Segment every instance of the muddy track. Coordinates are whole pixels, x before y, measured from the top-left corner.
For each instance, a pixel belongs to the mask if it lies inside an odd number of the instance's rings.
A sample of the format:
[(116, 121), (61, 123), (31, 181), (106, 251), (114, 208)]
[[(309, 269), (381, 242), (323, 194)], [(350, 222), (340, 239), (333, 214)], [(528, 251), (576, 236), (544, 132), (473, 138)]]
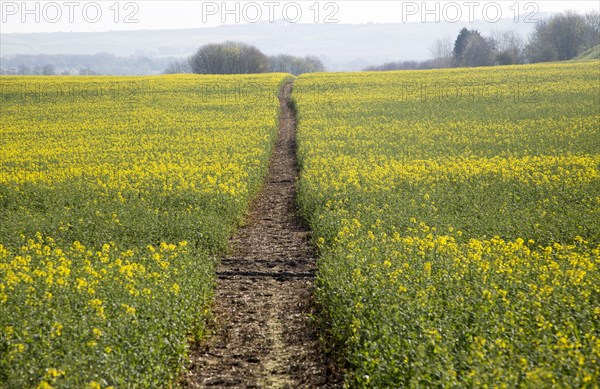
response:
[(316, 328), (310, 317), (313, 312), (312, 295), (315, 270), (315, 253), (309, 244), (309, 232), (301, 223), (297, 215), (296, 200), (296, 182), (299, 173), (296, 156), (296, 130), (295, 113), (290, 104), (292, 82), (284, 85), (280, 92), (281, 113), (277, 143), (272, 155), (266, 184), (251, 208), (246, 223), (231, 240), (232, 254), (222, 259), (217, 269), (218, 280), (215, 296), (213, 335), (191, 354), (191, 367), (183, 378), (183, 387), (208, 388), (226, 387), (251, 388), (332, 388), (337, 386), (316, 334)]

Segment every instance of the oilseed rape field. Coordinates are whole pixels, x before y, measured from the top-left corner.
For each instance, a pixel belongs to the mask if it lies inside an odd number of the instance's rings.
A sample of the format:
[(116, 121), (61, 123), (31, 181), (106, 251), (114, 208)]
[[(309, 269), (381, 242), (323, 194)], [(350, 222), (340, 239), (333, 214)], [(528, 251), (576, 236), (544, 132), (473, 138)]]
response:
[[(597, 387), (600, 375), (600, 72), (598, 61), (467, 69), (365, 73), (321, 73), (300, 75), (294, 82), (292, 98), (297, 118), (297, 153), (301, 170), (297, 188), (299, 211), (312, 229), (312, 239), (319, 253), (315, 292), (323, 338), (344, 369), (347, 387)], [(276, 138), (280, 111), (278, 93), (290, 74), (228, 76), (182, 75), (147, 77), (0, 77), (1, 133), (0, 176), (0, 388), (69, 388), (172, 387), (185, 369), (190, 346), (204, 338), (215, 286), (215, 257), (227, 251), (229, 238), (243, 222), (249, 206), (263, 185)]]
[(335, 344), (349, 369), (345, 384), (355, 387), (597, 387), (600, 374), (600, 67), (597, 62), (425, 71), (301, 75), (295, 82), (293, 98), (298, 112), (298, 151), (302, 174), (299, 183), (299, 203), (320, 252), (315, 296), (322, 310), (326, 338)]
[(243, 219), (250, 201), (260, 189), (276, 134), (279, 111), (278, 92), (287, 74), (247, 76), (73, 77), (0, 77), (2, 151), (0, 155), (0, 386), (11, 388), (53, 388), (162, 387), (174, 382), (184, 364), (190, 342), (202, 336), (215, 281), (213, 261), (209, 255), (226, 250), (228, 238)]

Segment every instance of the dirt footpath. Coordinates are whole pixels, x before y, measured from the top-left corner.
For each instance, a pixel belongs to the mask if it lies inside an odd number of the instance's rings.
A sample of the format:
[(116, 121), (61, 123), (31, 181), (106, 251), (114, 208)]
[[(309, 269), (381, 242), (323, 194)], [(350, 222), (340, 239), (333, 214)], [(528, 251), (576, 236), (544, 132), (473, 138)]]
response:
[(295, 113), (289, 104), (292, 87), (291, 82), (283, 86), (279, 98), (282, 110), (277, 143), (271, 159), (266, 185), (251, 208), (246, 224), (231, 241), (232, 254), (222, 259), (218, 270), (218, 282), (215, 294), (215, 320), (212, 337), (191, 355), (192, 366), (182, 379), (183, 387), (292, 388), (331, 388), (340, 386), (333, 375), (316, 335), (316, 329), (309, 316), (313, 313), (312, 294), (315, 271), (315, 253), (309, 244), (309, 233), (297, 217), (295, 184), (299, 174), (296, 156), (296, 128)]

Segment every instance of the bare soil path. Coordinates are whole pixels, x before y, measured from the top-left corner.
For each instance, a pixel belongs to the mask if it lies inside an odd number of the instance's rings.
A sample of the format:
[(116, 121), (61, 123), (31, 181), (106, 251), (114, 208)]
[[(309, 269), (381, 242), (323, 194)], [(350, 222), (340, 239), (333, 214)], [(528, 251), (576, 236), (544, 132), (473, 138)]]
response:
[(246, 224), (231, 241), (232, 254), (222, 259), (217, 271), (218, 277), (214, 310), (216, 317), (212, 337), (191, 355), (192, 366), (183, 378), (183, 386), (197, 388), (235, 387), (240, 388), (331, 388), (339, 386), (333, 377), (317, 336), (315, 325), (309, 316), (313, 313), (312, 294), (315, 271), (315, 253), (309, 243), (309, 232), (298, 219), (295, 200), (296, 194), (295, 184), (299, 174), (296, 156), (296, 128), (295, 113), (290, 104), (292, 85), (291, 81), (282, 87), (279, 98), (282, 111), (279, 124), (279, 135), (272, 155), (266, 184), (251, 208)]

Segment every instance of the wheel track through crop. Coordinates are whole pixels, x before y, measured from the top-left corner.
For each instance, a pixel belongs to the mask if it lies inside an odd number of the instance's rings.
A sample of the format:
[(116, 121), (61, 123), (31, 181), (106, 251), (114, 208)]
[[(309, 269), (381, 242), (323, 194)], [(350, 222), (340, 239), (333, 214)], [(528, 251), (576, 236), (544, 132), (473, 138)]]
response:
[(310, 318), (314, 310), (312, 298), (316, 254), (309, 243), (309, 232), (298, 218), (296, 204), (296, 183), (299, 173), (296, 155), (296, 125), (295, 112), (290, 103), (292, 81), (282, 85), (279, 97), (281, 108), (278, 139), (272, 154), (266, 184), (251, 207), (246, 223), (231, 240), (232, 254), (223, 258), (217, 269), (218, 280), (215, 295), (213, 333), (205, 342), (191, 352), (191, 366), (182, 378), (182, 387), (207, 388), (227, 387), (246, 388), (329, 388), (338, 386), (318, 339), (316, 326)]

